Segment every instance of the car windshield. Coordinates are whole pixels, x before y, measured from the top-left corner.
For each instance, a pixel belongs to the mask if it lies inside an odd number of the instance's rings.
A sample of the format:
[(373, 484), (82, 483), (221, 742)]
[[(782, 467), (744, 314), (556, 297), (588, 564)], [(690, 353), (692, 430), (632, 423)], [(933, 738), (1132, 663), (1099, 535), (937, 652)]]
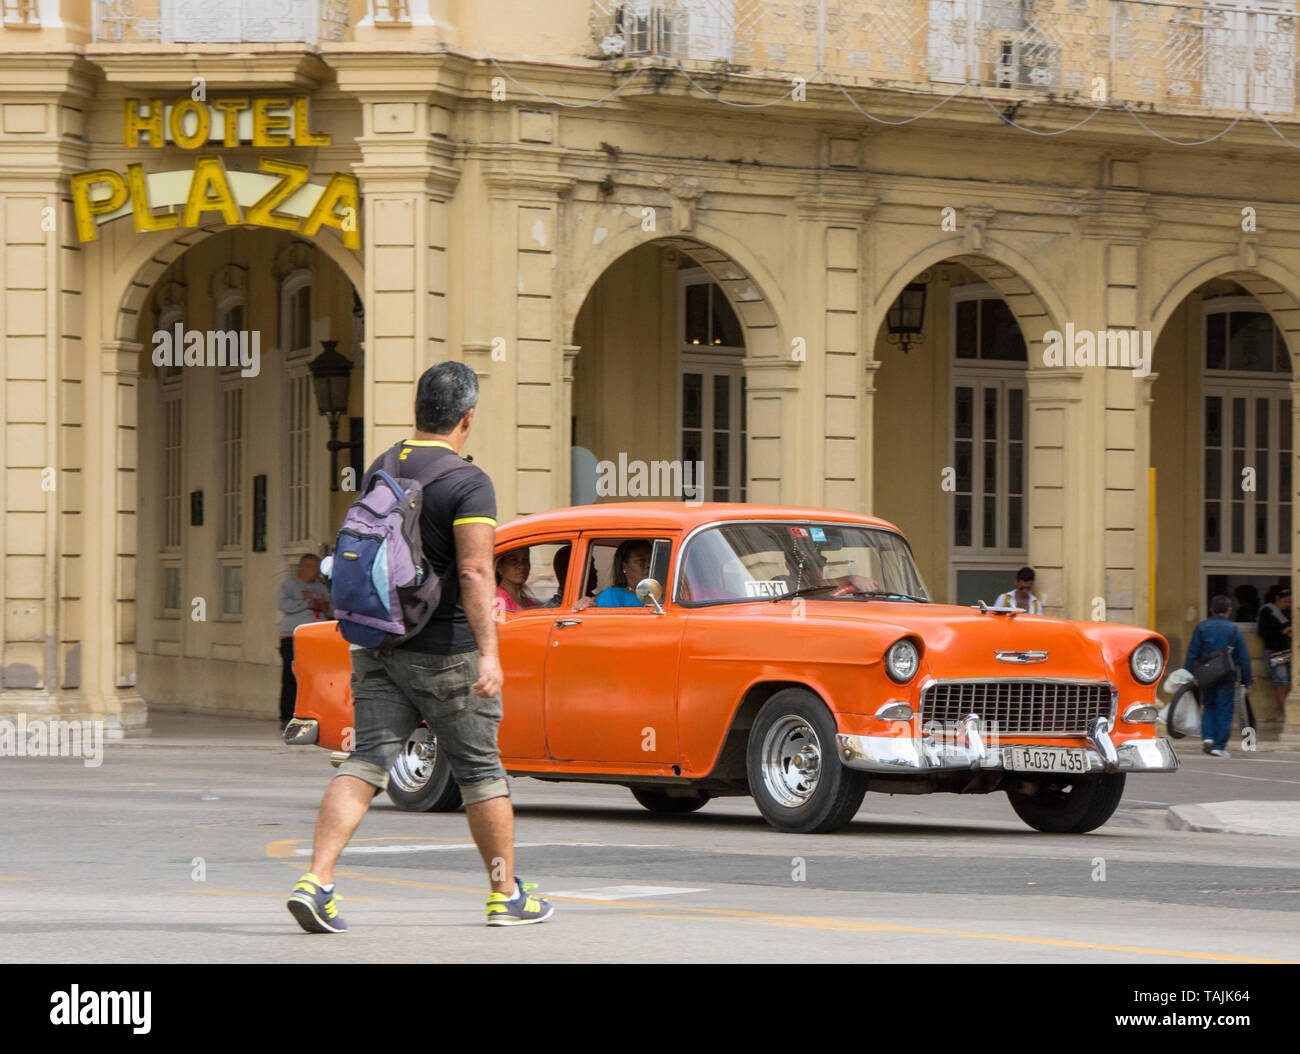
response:
[(724, 525), (706, 529), (693, 538), (686, 549), (678, 589), (678, 600), (689, 605), (779, 598), (796, 594), (825, 597), (865, 595), (926, 601), (930, 599), (905, 540), (891, 531), (856, 525), (788, 521), (776, 523), (751, 522)]

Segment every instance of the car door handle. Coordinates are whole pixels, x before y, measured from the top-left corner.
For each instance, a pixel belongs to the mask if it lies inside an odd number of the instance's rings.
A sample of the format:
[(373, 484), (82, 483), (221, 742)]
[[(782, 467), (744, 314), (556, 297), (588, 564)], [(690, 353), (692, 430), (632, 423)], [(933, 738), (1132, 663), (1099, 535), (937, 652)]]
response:
[(555, 621), (554, 626), (562, 628), (574, 626), (582, 624), (583, 619), (563, 619)]

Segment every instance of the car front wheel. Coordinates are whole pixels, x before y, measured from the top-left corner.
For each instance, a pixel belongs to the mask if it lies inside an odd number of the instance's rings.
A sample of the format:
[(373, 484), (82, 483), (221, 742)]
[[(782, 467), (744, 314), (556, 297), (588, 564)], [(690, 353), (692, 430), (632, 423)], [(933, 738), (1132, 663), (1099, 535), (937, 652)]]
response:
[(1008, 789), (1008, 798), (1017, 815), (1030, 827), (1045, 833), (1087, 833), (1105, 824), (1117, 809), (1124, 791), (1125, 773), (1070, 777), (1046, 777), (1035, 782), (1035, 793)]
[(801, 833), (826, 833), (846, 827), (859, 809), (868, 785), (865, 775), (841, 765), (835, 745), (836, 723), (826, 706), (816, 695), (804, 689), (791, 688), (776, 692), (760, 710), (748, 735), (747, 770), (750, 791), (766, 821), (780, 830)]
[(438, 749), (436, 739), (427, 727), (421, 726), (411, 733), (390, 770), (387, 792), (394, 804), (404, 811), (455, 811), (462, 803), (460, 789), (452, 777), (450, 763)]

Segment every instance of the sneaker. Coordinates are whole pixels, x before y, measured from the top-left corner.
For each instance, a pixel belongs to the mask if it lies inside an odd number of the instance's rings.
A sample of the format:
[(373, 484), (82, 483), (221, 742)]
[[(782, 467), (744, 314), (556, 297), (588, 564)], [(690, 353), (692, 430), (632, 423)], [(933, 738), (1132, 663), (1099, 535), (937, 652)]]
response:
[(1212, 739), (1202, 739), (1202, 752), (1207, 755), (1212, 753), (1213, 743)]
[(1209, 753), (1213, 756), (1225, 759), (1229, 759), (1231, 754), (1225, 749), (1212, 749)]
[(307, 872), (296, 884), (287, 903), (288, 908), (303, 930), (314, 933), (335, 933), (347, 931), (347, 923), (339, 916), (337, 904), (341, 897), (337, 897), (332, 890), (327, 893), (322, 887), (316, 875)]
[(487, 926), (513, 926), (544, 922), (551, 918), (554, 910), (551, 903), (530, 893), (538, 887), (535, 883), (524, 884), (516, 877), (517, 896), (513, 901), (503, 893), (493, 892), (489, 894), (486, 907)]

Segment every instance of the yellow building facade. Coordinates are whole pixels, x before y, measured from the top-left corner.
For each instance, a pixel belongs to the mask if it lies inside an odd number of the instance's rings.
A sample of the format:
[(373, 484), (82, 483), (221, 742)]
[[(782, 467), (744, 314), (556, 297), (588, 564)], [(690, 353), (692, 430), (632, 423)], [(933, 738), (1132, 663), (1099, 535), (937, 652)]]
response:
[[(331, 2), (296, 0), (212, 13), (194, 2), (6, 1), (0, 37), (0, 356), (5, 374), (1, 712), (95, 715), (124, 730), (145, 725), (149, 707), (273, 716), (279, 692), (275, 591), (301, 554), (328, 546), (350, 498), (350, 472), (411, 430), (415, 378), (449, 357), (473, 366), (482, 388), (470, 453), (494, 478), (502, 521), (596, 495), (593, 462), (698, 463), (706, 498), (821, 505), (873, 512), (902, 526), (936, 600), (990, 601), (1029, 563), (1047, 614), (1154, 625), (1181, 655), (1213, 592), (1232, 594), (1246, 625), (1268, 586), (1296, 577), (1294, 355), (1300, 353), (1300, 204), (1293, 183), (1295, 20), (1230, 8), (1072, 0), (998, 4), (973, 0), (629, 0)], [(1253, 697), (1263, 736), (1300, 732), (1300, 700), (1277, 706), (1261, 660)], [(352, 368), (332, 419), (323, 415), (311, 368), (327, 345)]]

